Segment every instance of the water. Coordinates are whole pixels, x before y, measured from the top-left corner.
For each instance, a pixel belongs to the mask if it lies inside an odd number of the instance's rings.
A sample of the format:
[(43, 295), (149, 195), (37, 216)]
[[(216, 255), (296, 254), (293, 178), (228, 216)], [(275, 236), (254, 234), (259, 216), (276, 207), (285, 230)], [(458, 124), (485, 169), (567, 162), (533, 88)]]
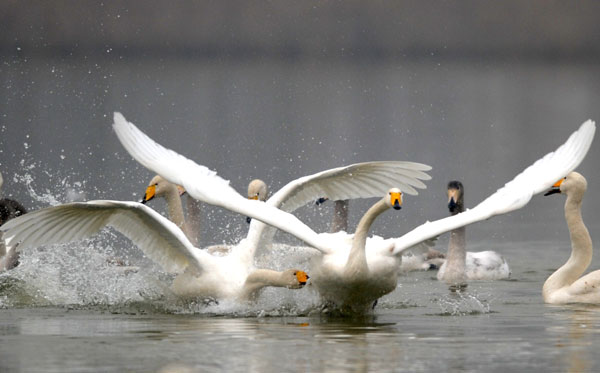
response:
[[(142, 267), (135, 273), (125, 273), (105, 262), (107, 257), (115, 254), (119, 240), (105, 232), (100, 240), (33, 251), (23, 259), (22, 266), (0, 276), (0, 371), (63, 372), (101, 371), (205, 371), (209, 370), (265, 372), (286, 371), (495, 371), (598, 371), (600, 359), (595, 351), (600, 325), (600, 307), (585, 305), (553, 306), (543, 304), (541, 289), (545, 278), (568, 257), (568, 242), (469, 243), (471, 251), (492, 249), (502, 253), (511, 265), (511, 280), (471, 283), (464, 294), (452, 294), (435, 279), (435, 271), (415, 272), (400, 276), (397, 290), (382, 298), (371, 315), (341, 318), (321, 314), (317, 297), (308, 287), (301, 290), (267, 289), (256, 304), (210, 304), (182, 303), (173, 298), (168, 289), (171, 278), (132, 251), (128, 263)], [(305, 262), (299, 250), (281, 245), (278, 250), (291, 250), (291, 254), (262, 256), (257, 260), (274, 262), (276, 267)], [(590, 268), (599, 267), (596, 259)]]

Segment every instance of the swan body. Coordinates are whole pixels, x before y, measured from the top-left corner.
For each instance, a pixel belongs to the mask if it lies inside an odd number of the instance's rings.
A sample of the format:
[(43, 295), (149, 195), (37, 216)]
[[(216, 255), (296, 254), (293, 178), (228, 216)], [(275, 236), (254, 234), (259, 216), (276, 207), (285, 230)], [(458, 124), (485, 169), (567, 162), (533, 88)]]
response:
[(181, 298), (201, 298), (247, 300), (255, 297), (264, 286), (286, 287), (296, 289), (304, 286), (308, 278), (305, 272), (294, 269), (278, 273), (271, 271), (254, 268), (253, 263), (246, 261), (237, 254), (244, 248), (225, 256), (214, 256), (193, 246), (179, 227), (155, 211), (141, 203), (121, 201), (100, 200), (85, 202), (71, 203), (50, 207), (32, 212), (12, 220), (1, 227), (8, 247), (18, 243), (19, 250), (29, 247), (59, 243), (65, 243), (89, 237), (97, 233), (105, 226), (112, 226), (133, 241), (147, 256), (160, 265), (165, 271), (178, 274), (173, 283), (172, 291)]
[(397, 285), (397, 278), (401, 257), (386, 256), (380, 255), (374, 250), (366, 251), (367, 236), (369, 229), (376, 217), (391, 207), (398, 210), (401, 204), (401, 191), (393, 187), (386, 196), (372, 206), (361, 219), (351, 240), (345, 239), (340, 240), (333, 254), (325, 254), (315, 260), (312, 266), (313, 283), (325, 301), (334, 304), (337, 308), (354, 312), (362, 312), (367, 307), (371, 306), (380, 297), (394, 290)]
[[(423, 224), (399, 238), (367, 240), (366, 236), (369, 228), (375, 218), (390, 206), (380, 200), (363, 217), (348, 247), (348, 234), (318, 234), (287, 211), (298, 203), (303, 204), (324, 195), (333, 200), (348, 199), (353, 190), (356, 194), (367, 193), (356, 186), (362, 184), (380, 185), (379, 181), (387, 179), (385, 173), (371, 179), (357, 171), (336, 182), (323, 178), (325, 184), (318, 182), (299, 189), (284, 203), (274, 197), (287, 195), (287, 185), (265, 202), (250, 200), (242, 197), (214, 172), (156, 143), (124, 118), (120, 113), (115, 113), (113, 128), (124, 147), (138, 162), (172, 182), (183, 186), (191, 196), (205, 202), (219, 206), (253, 218), (252, 223), (259, 221), (273, 226), (298, 238), (321, 253), (315, 257), (312, 282), (326, 300), (357, 310), (372, 306), (372, 301), (395, 288), (397, 270), (402, 252), (423, 244), (443, 233), (457, 228), (523, 207), (531, 199), (532, 195), (548, 188), (555, 180), (571, 171), (582, 161), (590, 147), (595, 130), (595, 124), (591, 121), (586, 122), (570, 136), (566, 143), (536, 162), (476, 207), (454, 216)], [(320, 174), (335, 174), (337, 170), (328, 170)], [(300, 178), (294, 182), (299, 183), (306, 179)]]
[[(582, 275), (591, 263), (593, 248), (591, 237), (583, 221), (581, 214), (581, 208), (584, 194), (587, 188), (587, 181), (582, 175), (576, 172), (571, 172), (562, 180), (556, 183), (554, 190), (567, 195), (564, 209), (566, 221), (570, 232), (572, 250), (569, 260), (551, 275), (543, 285), (543, 297), (545, 302), (553, 304), (580, 303), (600, 303), (600, 270), (594, 271), (583, 276)], [(553, 192), (546, 193), (553, 194)]]
[[(496, 280), (509, 278), (510, 274), (510, 270), (506, 261), (501, 255), (493, 251), (473, 252), (466, 252), (466, 247), (465, 226), (452, 230), (450, 238), (446, 260), (439, 269), (437, 276), (438, 280), (446, 282), (448, 285), (461, 287), (466, 285), (466, 280)], [(456, 215), (464, 212), (464, 185), (459, 181), (452, 181), (448, 183), (448, 205), (451, 215)]]

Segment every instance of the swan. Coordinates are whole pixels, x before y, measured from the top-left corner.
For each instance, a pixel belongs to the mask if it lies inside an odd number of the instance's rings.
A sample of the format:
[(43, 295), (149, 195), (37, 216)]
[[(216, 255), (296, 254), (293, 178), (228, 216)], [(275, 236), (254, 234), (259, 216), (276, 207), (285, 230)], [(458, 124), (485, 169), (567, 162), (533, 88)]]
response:
[[(563, 145), (536, 162), (474, 208), (459, 214), (432, 222), (427, 222), (400, 237), (388, 239), (373, 237), (365, 241), (366, 231), (375, 217), (388, 207), (381, 201), (372, 207), (363, 218), (357, 235), (349, 235), (343, 232), (318, 234), (284, 209), (300, 201), (304, 204), (322, 193), (309, 193), (303, 188), (304, 199), (293, 199), (283, 204), (280, 209), (268, 203), (275, 195), (266, 202), (245, 199), (214, 172), (153, 141), (119, 113), (115, 113), (113, 127), (123, 146), (138, 162), (172, 182), (183, 186), (191, 196), (207, 203), (219, 206), (252, 218), (252, 222), (259, 221), (271, 225), (300, 239), (319, 252), (313, 264), (313, 285), (321, 289), (324, 300), (333, 302), (336, 306), (361, 312), (371, 307), (377, 298), (396, 288), (395, 272), (402, 253), (441, 234), (466, 225), (521, 208), (526, 205), (533, 195), (550, 187), (555, 180), (573, 170), (582, 161), (590, 147), (595, 131), (595, 123), (590, 120), (582, 124)], [(326, 197), (335, 200), (346, 198), (348, 187), (341, 183), (331, 183), (327, 189), (329, 193)], [(354, 263), (348, 273), (320, 271), (321, 268), (332, 268), (345, 269), (345, 263)], [(361, 178), (360, 174), (350, 174), (347, 179)], [(380, 177), (364, 183), (377, 184)], [(330, 288), (344, 289), (337, 292), (330, 292)], [(376, 267), (371, 268), (369, 263), (377, 263)], [(356, 276), (349, 274), (356, 268)], [(369, 270), (364, 270), (365, 259)]]
[(162, 267), (165, 271), (178, 274), (171, 286), (173, 293), (182, 299), (231, 299), (240, 301), (255, 300), (261, 289), (267, 286), (284, 287), (291, 289), (298, 289), (304, 286), (309, 278), (306, 272), (296, 269), (290, 269), (280, 272), (267, 269), (258, 269), (238, 254), (243, 251), (233, 252), (226, 256), (215, 256), (193, 246), (179, 227), (146, 205), (137, 202), (102, 200), (83, 202), (75, 202), (46, 208), (29, 213), (14, 219), (1, 227), (8, 247), (19, 243), (18, 250), (48, 244), (65, 243), (86, 238), (98, 233), (104, 226), (111, 226), (129, 238), (150, 258)]
[(590, 264), (592, 259), (593, 248), (590, 234), (583, 221), (581, 213), (582, 200), (587, 187), (587, 182), (584, 176), (576, 172), (571, 172), (565, 178), (558, 181), (545, 195), (559, 193), (567, 195), (564, 208), (565, 216), (571, 239), (571, 255), (567, 262), (553, 273), (544, 283), (542, 292), (544, 301), (551, 304), (582, 303), (600, 303), (600, 269), (580, 277)]
[[(450, 233), (450, 237), (446, 259), (440, 268), (437, 274), (438, 280), (446, 282), (454, 290), (462, 288), (466, 286), (466, 280), (493, 280), (509, 278), (510, 272), (509, 267), (504, 258), (494, 251), (472, 252), (466, 252), (465, 226), (454, 229)], [(464, 212), (464, 187), (461, 181), (449, 181), (447, 186), (448, 202), (448, 208), (452, 216)]]
[[(16, 217), (27, 213), (26, 208), (16, 200), (4, 198), (0, 198), (0, 227), (6, 222)], [(6, 270), (11, 269), (18, 265), (18, 255), (14, 252), (7, 251), (1, 232), (0, 233), (0, 270)], [(3, 184), (3, 178), (0, 172), (0, 192)]]

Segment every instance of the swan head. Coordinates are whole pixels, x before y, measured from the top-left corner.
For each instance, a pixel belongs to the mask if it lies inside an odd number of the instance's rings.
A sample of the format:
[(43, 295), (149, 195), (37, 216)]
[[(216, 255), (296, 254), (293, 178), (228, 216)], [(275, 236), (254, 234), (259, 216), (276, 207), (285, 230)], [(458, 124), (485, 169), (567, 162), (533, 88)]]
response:
[[(267, 200), (268, 193), (268, 189), (267, 184), (263, 181), (259, 179), (255, 179), (249, 182), (247, 196), (248, 194), (248, 199), (255, 200), (263, 201), (263, 202)], [(246, 218), (247, 223), (251, 223), (251, 217)]]
[(464, 189), (463, 184), (459, 181), (454, 180), (449, 182), (447, 186), (448, 204), (448, 208), (451, 213), (454, 214), (464, 211)]
[(582, 196), (587, 189), (587, 182), (584, 176), (577, 172), (573, 171), (566, 176), (555, 183), (550, 190), (545, 193), (544, 196), (547, 196), (552, 194), (561, 193), (569, 195), (573, 195)]
[(263, 201), (267, 201), (268, 189), (267, 184), (263, 181), (259, 179), (254, 179), (249, 183), (248, 188), (248, 199)]
[(309, 277), (305, 271), (294, 269), (289, 269), (282, 272), (281, 275), (282, 282), (286, 288), (293, 289), (299, 289), (305, 286), (309, 278)]
[(185, 193), (185, 189), (181, 186), (172, 184), (161, 176), (157, 175), (152, 178), (146, 189), (144, 197), (141, 203), (145, 204), (147, 202), (151, 200), (156, 197), (161, 197), (174, 190), (181, 196)]
[(385, 200), (387, 205), (392, 208), (396, 210), (400, 210), (401, 209), (402, 201), (402, 192), (397, 188), (393, 188), (389, 189), (388, 194), (384, 199)]

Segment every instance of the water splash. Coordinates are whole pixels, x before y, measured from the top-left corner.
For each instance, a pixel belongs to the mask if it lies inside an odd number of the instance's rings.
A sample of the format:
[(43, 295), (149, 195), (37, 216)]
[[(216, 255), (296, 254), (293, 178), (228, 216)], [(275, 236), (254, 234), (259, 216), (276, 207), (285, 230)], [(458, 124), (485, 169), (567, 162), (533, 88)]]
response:
[(484, 298), (484, 297), (473, 290), (465, 289), (467, 290), (452, 292), (437, 299), (437, 303), (441, 310), (441, 315), (458, 316), (482, 314), (487, 314), (491, 312), (490, 302)]

